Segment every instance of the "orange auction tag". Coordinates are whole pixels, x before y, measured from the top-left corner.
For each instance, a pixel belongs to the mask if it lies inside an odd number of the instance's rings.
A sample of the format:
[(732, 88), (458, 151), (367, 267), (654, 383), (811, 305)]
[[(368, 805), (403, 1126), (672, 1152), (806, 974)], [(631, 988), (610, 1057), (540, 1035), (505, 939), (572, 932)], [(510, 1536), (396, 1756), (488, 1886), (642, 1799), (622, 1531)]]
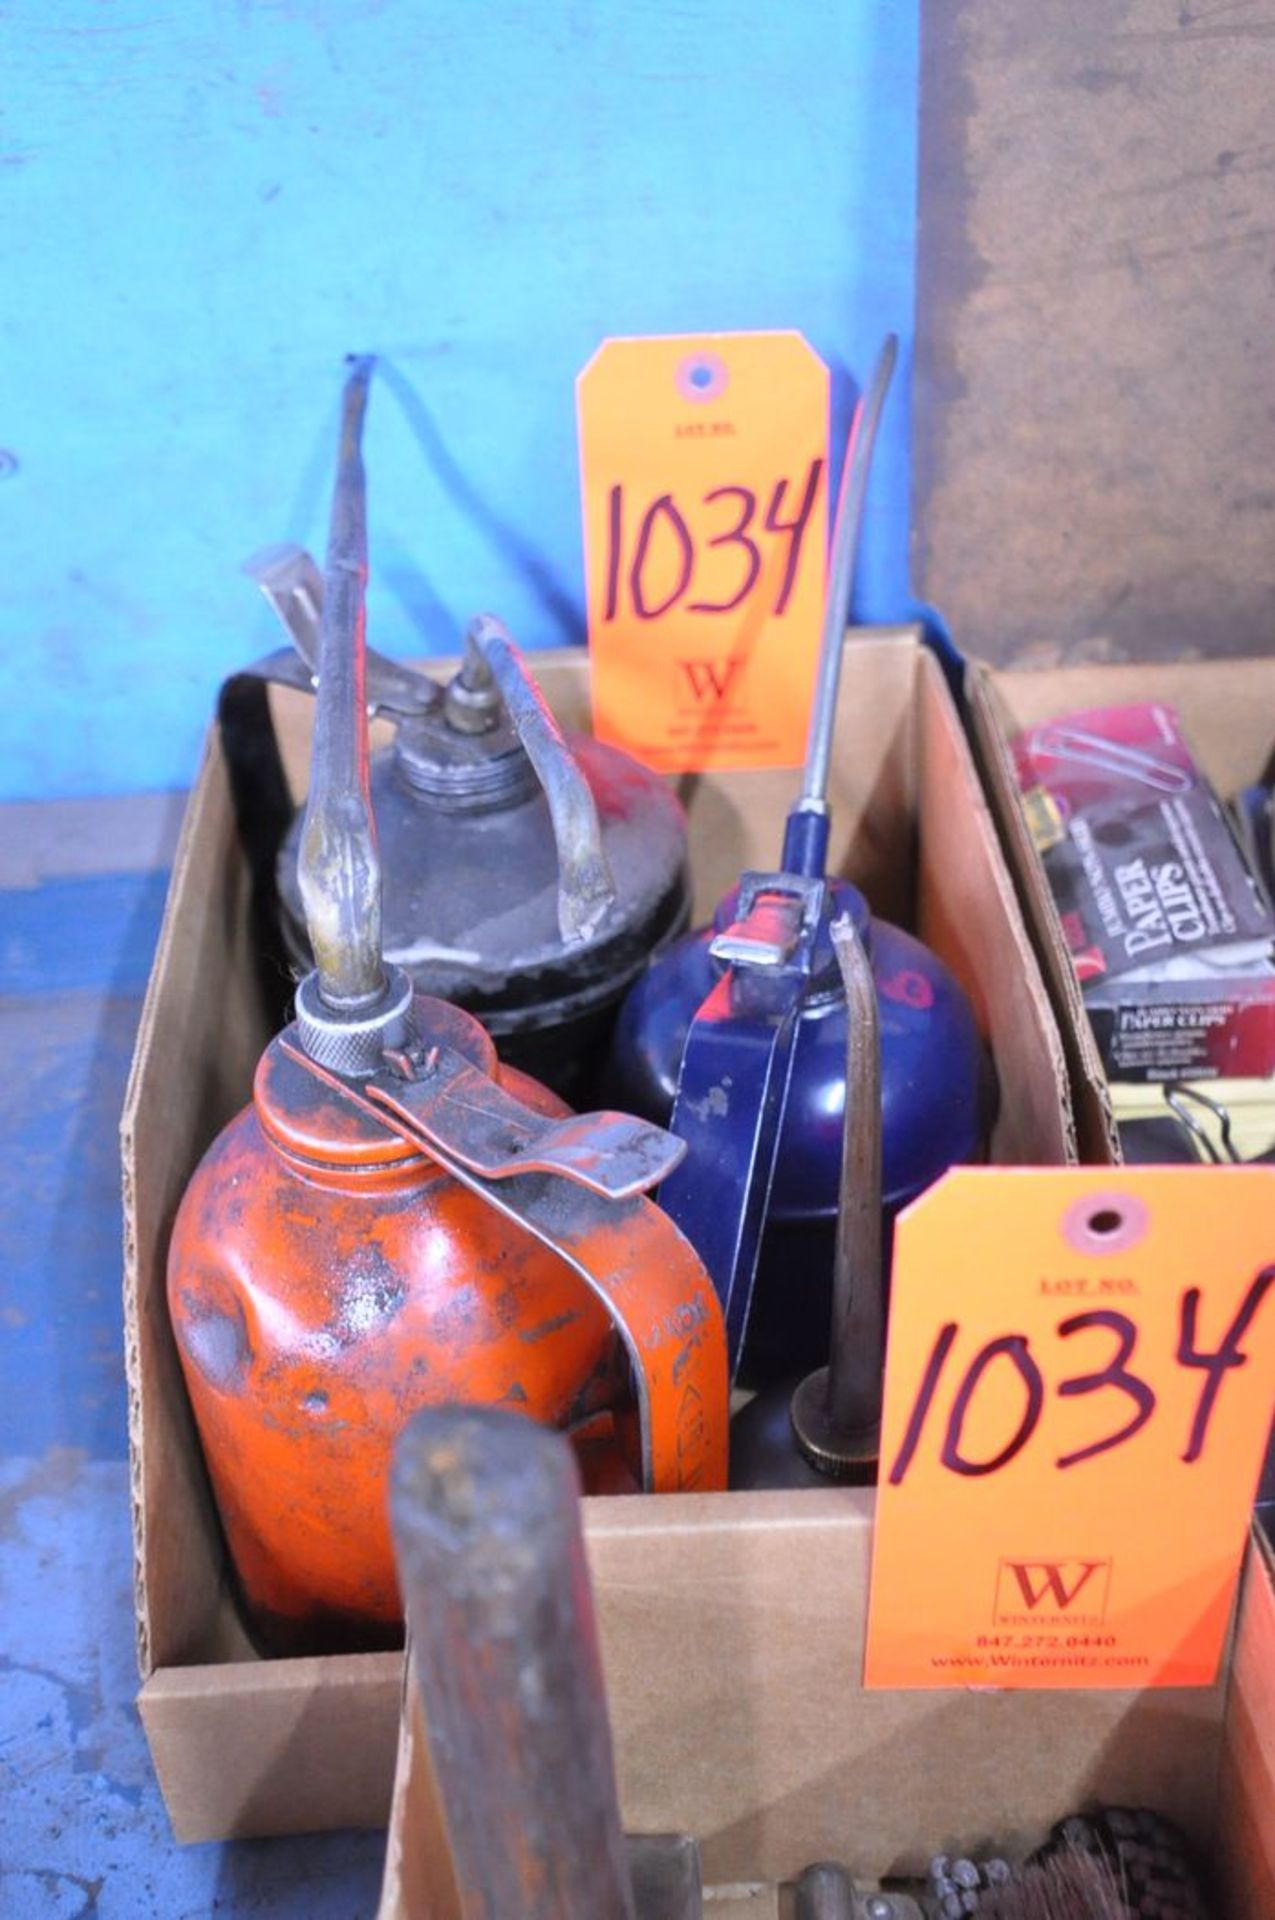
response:
[(1210, 1684), (1218, 1669), (1275, 1397), (1275, 1168), (957, 1169), (900, 1217), (894, 1251), (884, 1417), (865, 1678), (868, 1687), (1136, 1688)]
[(594, 731), (662, 771), (797, 766), (803, 761), (823, 610), (826, 561), (829, 372), (799, 333), (775, 332), (608, 340), (578, 378), (578, 409)]

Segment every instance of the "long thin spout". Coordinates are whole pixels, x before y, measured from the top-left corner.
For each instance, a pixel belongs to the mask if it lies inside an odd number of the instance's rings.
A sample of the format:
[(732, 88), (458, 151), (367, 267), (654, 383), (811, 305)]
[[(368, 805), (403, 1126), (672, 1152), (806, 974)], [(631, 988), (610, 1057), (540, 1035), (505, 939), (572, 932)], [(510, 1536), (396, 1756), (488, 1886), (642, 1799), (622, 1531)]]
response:
[(848, 1005), (847, 1118), (834, 1271), (834, 1295), (828, 1385), (828, 1413), (835, 1431), (857, 1437), (874, 1433), (880, 1422), (885, 1330), (885, 1302), (882, 1233), (882, 1100), (879, 1012), (871, 964), (862, 940), (848, 915), (834, 922), (831, 931)]
[(385, 980), (381, 943), (381, 869), (370, 799), (366, 707), (366, 583), (368, 578), (366, 480), (360, 446), (374, 357), (354, 357), (343, 394), (341, 436), (327, 550), (319, 642), (317, 702), (310, 783), (299, 849), (299, 882), (322, 998), (333, 1009), (349, 1011), (371, 1004), (382, 992)]
[(871, 378), (856, 407), (844, 463), (832, 538), (822, 636), (801, 792), (788, 817), (782, 862), (784, 869), (817, 878), (824, 873), (828, 835), (826, 796), (844, 641), (859, 550), (859, 537), (877, 431), (897, 358), (897, 336), (887, 335)]

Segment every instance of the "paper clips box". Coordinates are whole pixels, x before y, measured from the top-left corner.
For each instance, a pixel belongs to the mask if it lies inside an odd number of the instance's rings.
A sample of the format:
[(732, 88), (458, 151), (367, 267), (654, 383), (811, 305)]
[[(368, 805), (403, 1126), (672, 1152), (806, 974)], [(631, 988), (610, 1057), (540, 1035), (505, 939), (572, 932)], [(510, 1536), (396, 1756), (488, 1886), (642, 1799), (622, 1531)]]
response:
[(1011, 741), (1023, 731), (1086, 709), (1152, 700), (1175, 710), (1200, 769), (1225, 800), (1257, 780), (1269, 758), (1275, 726), (1275, 660), (1210, 660), (1000, 671), (973, 663), (966, 678), (972, 737), (1067, 1046), (1083, 1159), (1099, 1160), (1118, 1156), (1110, 1083), (1081, 996), (1060, 918), (1020, 800)]
[[(226, 1575), (225, 1552), (166, 1314), (165, 1267), (171, 1223), (187, 1179), (214, 1135), (248, 1098), (255, 1061), (268, 1036), (252, 951), (249, 872), (239, 845), (225, 760), (214, 732), (192, 793), (141, 1026), (122, 1125), (126, 1228), (125, 1305), (136, 1553), (140, 1710), (177, 1837), (186, 1840), (382, 1824), (388, 1816), (401, 1683), (401, 1655), (375, 1654), (265, 1661), (256, 1656), (238, 1617)], [(912, 927), (942, 954), (971, 994), (992, 1047), (1001, 1093), (992, 1156), (1003, 1163), (1059, 1163), (1075, 1153), (1062, 1046), (964, 735), (940, 668), (910, 629), (851, 638), (838, 713), (831, 791), (834, 867), (863, 884), (877, 913)], [(683, 782), (700, 919), (743, 868), (773, 864), (796, 772), (692, 777)], [(650, 1560), (631, 1563), (634, 1648), (643, 1645), (644, 1597), (655, 1600), (669, 1560), (691, 1584), (724, 1553), (746, 1581), (758, 1539), (731, 1516), (752, 1511), (746, 1496), (720, 1496), (703, 1505), (639, 1501), (613, 1524), (649, 1535)], [(845, 1549), (817, 1523), (819, 1494), (795, 1529), (810, 1557), (787, 1601), (798, 1624), (814, 1584), (834, 1609), (852, 1605)], [(588, 665), (582, 651), (536, 654), (534, 664), (550, 702), (567, 726), (588, 728)], [(280, 745), (295, 794), (304, 792), (312, 702), (283, 692), (273, 695)], [(620, 1737), (639, 1765), (662, 1767), (668, 1751), (638, 1687), (616, 1697)], [(753, 1765), (706, 1720), (684, 1758), (689, 1775)], [(720, 1625), (730, 1645), (730, 1598)]]

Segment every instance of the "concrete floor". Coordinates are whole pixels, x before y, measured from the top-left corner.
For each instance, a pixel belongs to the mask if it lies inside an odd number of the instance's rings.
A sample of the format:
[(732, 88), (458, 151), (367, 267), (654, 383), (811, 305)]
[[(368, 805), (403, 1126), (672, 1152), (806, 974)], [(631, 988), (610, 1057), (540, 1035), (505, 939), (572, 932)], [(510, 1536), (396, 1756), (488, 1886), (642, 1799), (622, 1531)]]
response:
[(134, 1034), (158, 928), (182, 796), (164, 795), (123, 801), (0, 807), (0, 1064), (8, 1092), (0, 1113), (0, 1155), (5, 1191), (0, 1220), (0, 1913), (8, 1920), (136, 1920), (242, 1914), (357, 1920), (375, 1913), (384, 1841), (378, 1833), (181, 1848), (173, 1842), (136, 1711), (125, 1396), (120, 1304), (120, 1220), (117, 1123)]

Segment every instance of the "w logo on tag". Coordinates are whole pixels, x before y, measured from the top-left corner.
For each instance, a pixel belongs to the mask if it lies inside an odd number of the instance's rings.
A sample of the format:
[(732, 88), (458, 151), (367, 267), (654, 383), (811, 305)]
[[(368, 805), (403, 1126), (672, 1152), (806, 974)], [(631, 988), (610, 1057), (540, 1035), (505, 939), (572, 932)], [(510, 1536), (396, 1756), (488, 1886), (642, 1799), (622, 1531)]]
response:
[(999, 1562), (995, 1614), (996, 1621), (1011, 1621), (1065, 1615), (1070, 1619), (1094, 1620), (1104, 1618), (1112, 1563), (1109, 1559), (1093, 1560), (1079, 1559)]
[(726, 700), (746, 661), (744, 656), (730, 656), (719, 660), (682, 660), (677, 663), (685, 676), (693, 699), (699, 704), (711, 703), (720, 704)]

